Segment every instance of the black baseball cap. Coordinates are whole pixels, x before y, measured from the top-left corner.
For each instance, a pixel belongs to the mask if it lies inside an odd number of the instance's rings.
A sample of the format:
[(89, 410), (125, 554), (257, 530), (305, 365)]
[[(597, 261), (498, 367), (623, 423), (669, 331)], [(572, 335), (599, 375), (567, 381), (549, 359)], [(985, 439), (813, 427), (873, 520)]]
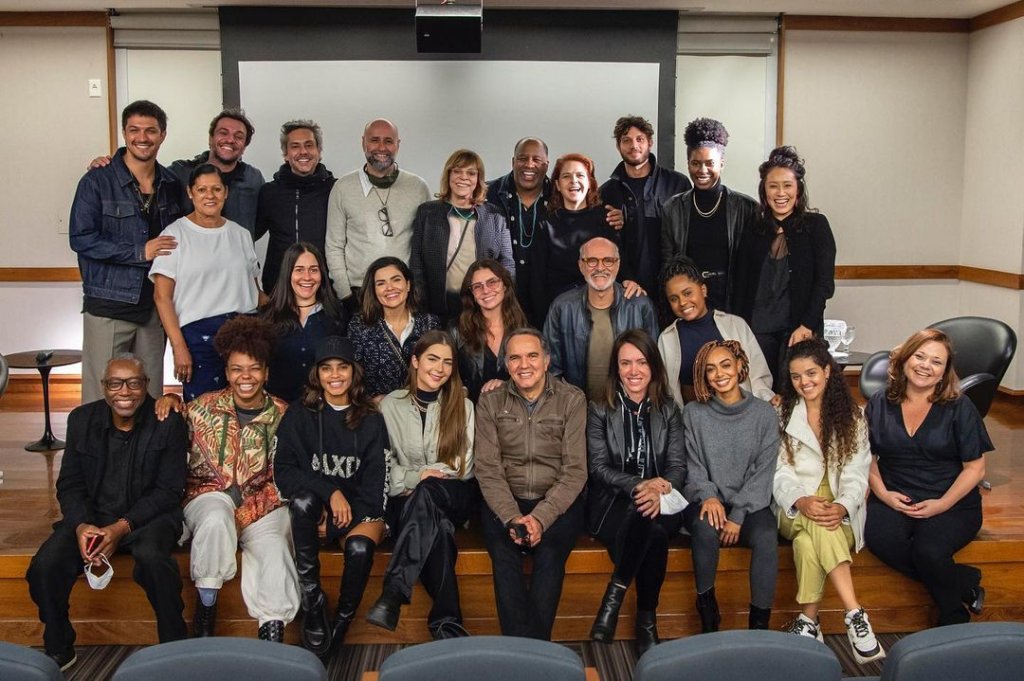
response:
[(318, 364), (330, 359), (339, 359), (351, 364), (356, 364), (354, 348), (350, 340), (347, 338), (339, 336), (329, 336), (321, 341), (316, 348), (315, 361)]

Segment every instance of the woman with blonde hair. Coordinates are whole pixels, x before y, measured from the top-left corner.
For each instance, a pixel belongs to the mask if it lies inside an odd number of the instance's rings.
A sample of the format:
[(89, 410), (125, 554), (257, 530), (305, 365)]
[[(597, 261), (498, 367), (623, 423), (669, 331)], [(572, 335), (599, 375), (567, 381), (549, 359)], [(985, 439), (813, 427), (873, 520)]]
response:
[(881, 561), (923, 584), (938, 607), (938, 625), (963, 623), (982, 610), (985, 595), (979, 568), (955, 562), (954, 555), (977, 535), (982, 523), (981, 496), (976, 486), (985, 476), (985, 453), (994, 449), (983, 422), (972, 402), (959, 391), (959, 381), (953, 368), (953, 350), (948, 336), (935, 328), (918, 331), (890, 353), (887, 388), (871, 397), (866, 410), (873, 459), (869, 479), (870, 489), (865, 537), (868, 547)]
[(473, 474), (474, 408), (464, 394), (459, 375), (455, 344), (447, 333), (436, 330), (426, 333), (414, 346), (407, 388), (392, 392), (380, 403), (391, 441), (389, 524), (397, 533), (391, 559), (384, 574), (382, 594), (366, 616), (370, 623), (392, 631), (397, 627), (401, 605), (409, 602), (416, 579), (421, 580), (434, 602), (426, 623), (434, 640), (469, 635), (463, 627), (455, 568), (457, 549), (454, 539), (454, 529), (464, 524), (474, 509), (479, 493)]
[(409, 264), (427, 311), (438, 316), (443, 326), (457, 317), (461, 309), (460, 294), (463, 279), (470, 265), (481, 258), (495, 258), (515, 277), (515, 265), (510, 236), (504, 216), (496, 206), (486, 203), (487, 189), (483, 162), (479, 155), (467, 149), (459, 149), (452, 153), (445, 163), (441, 176), (440, 189), (433, 200), (419, 205), (414, 218), (410, 260)]

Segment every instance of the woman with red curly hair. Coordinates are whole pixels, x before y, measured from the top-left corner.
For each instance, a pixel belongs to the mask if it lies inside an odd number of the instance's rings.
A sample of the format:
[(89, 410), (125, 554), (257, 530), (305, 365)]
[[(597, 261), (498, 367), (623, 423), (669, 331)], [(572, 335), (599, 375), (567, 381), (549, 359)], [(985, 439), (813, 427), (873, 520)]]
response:
[(544, 319), (552, 301), (560, 294), (584, 282), (580, 267), (580, 247), (594, 237), (604, 237), (619, 245), (619, 233), (608, 224), (606, 208), (602, 205), (593, 161), (585, 155), (571, 152), (557, 159), (552, 174), (552, 190), (547, 202), (547, 215), (538, 226), (537, 257), (531, 271), (534, 276), (531, 285), (532, 308), (540, 321)]
[(972, 402), (960, 393), (959, 381), (953, 368), (953, 351), (948, 336), (934, 328), (917, 332), (890, 353), (887, 388), (871, 397), (866, 409), (873, 459), (869, 480), (870, 488), (865, 535), (867, 546), (881, 561), (924, 584), (939, 610), (938, 625), (963, 623), (982, 610), (985, 592), (981, 585), (981, 571), (975, 567), (955, 562), (953, 556), (976, 536), (982, 524), (982, 504), (977, 485), (985, 476), (985, 453), (994, 449), (983, 422)]

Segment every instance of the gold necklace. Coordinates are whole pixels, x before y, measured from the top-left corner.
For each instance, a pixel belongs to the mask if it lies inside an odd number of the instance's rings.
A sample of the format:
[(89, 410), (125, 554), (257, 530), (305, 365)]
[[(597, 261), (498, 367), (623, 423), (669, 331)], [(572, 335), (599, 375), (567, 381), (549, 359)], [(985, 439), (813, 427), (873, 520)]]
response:
[(696, 211), (702, 218), (709, 218), (715, 214), (720, 204), (724, 191), (720, 191), (717, 199), (713, 207), (707, 212), (702, 211), (697, 204), (696, 197), (696, 190), (693, 195), (693, 204)]

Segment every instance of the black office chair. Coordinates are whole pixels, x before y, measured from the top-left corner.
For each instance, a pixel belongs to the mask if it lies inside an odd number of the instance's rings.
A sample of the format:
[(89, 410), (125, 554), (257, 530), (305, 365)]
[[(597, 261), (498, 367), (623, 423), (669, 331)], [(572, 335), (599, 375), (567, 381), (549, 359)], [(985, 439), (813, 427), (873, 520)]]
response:
[(1011, 327), (999, 320), (982, 317), (969, 316), (952, 318), (935, 323), (931, 327), (942, 331), (949, 337), (954, 350), (953, 361), (954, 368), (961, 380), (961, 390), (973, 402), (981, 416), (987, 415), (1000, 384), (1015, 354), (1017, 338)]
[(865, 400), (869, 400), (875, 393), (885, 389), (887, 382), (887, 375), (889, 360), (889, 351), (878, 351), (870, 355), (862, 366), (859, 378), (859, 389)]
[(8, 385), (10, 373), (9, 370), (9, 365), (5, 357), (0, 353), (0, 397), (2, 397)]

